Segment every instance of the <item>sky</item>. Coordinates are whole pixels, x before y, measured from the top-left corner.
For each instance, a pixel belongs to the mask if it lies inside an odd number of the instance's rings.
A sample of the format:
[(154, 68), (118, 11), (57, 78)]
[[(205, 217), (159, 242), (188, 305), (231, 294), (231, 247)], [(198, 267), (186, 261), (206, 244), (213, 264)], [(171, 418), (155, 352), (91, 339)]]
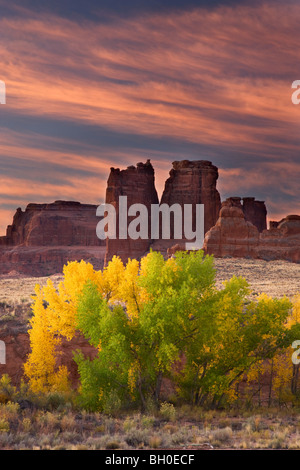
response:
[(52, 202), (56, 200), (74, 200), (98, 205), (104, 201), (107, 178), (111, 167), (123, 168), (150, 159), (155, 169), (156, 187), (160, 195), (174, 160), (209, 160), (219, 168), (218, 188), (222, 201), (231, 196), (252, 197), (266, 202), (269, 220), (278, 220), (289, 214), (300, 214), (300, 106), (292, 103), (292, 83), (300, 78), (299, 54), (300, 32), (300, 2), (296, 0), (279, 1), (165, 0), (66, 0), (56, 1), (20, 0), (14, 1), (0, 0), (0, 79), (6, 84), (6, 105), (0, 104), (0, 235), (4, 235), (18, 206), (24, 210), (29, 202)]

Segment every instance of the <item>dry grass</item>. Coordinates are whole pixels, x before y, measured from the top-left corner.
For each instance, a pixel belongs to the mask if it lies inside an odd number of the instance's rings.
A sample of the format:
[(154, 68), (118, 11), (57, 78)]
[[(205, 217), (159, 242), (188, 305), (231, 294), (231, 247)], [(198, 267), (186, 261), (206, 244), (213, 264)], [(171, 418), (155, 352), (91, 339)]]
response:
[[(243, 259), (235, 259), (231, 258), (221, 259), (216, 258), (215, 261), (215, 266), (217, 270), (217, 286), (221, 288), (223, 280), (230, 279), (233, 275), (245, 277), (253, 290), (253, 295), (264, 292), (274, 297), (281, 297), (285, 295), (291, 297), (299, 291), (300, 287), (300, 269), (299, 264), (282, 261), (270, 261)], [(36, 284), (45, 285), (49, 277), (53, 282), (56, 287), (59, 282), (63, 280), (63, 274), (57, 274), (47, 277), (28, 277), (12, 273), (11, 275), (4, 275), (0, 276), (0, 303), (15, 304), (26, 304), (31, 302), (31, 297), (34, 293), (34, 288)]]
[(65, 449), (109, 450), (154, 449), (294, 449), (300, 449), (299, 420), (298, 411), (258, 410), (250, 417), (249, 412), (221, 411), (213, 413), (199, 409), (178, 410), (178, 417), (171, 424), (159, 413), (152, 415), (142, 415), (137, 413), (126, 416), (112, 417), (98, 413), (90, 413), (61, 408), (50, 412), (42, 409), (32, 410), (21, 410), (16, 404), (12, 404), (0, 405), (0, 450), (9, 449), (13, 450), (30, 449), (50, 449), (54, 450)]
[(28, 277), (20, 275), (14, 274), (16, 275), (0, 275), (0, 304), (5, 302), (9, 304), (27, 304), (31, 302), (31, 297), (34, 293), (35, 286), (36, 284), (45, 285), (48, 279), (50, 278), (56, 287), (59, 283), (59, 282), (63, 280), (63, 274), (57, 274), (47, 277)]
[(226, 259), (215, 259), (215, 266), (217, 270), (217, 286), (220, 287), (223, 281), (230, 278), (234, 275), (244, 277), (251, 286), (254, 297), (263, 292), (273, 297), (282, 297), (286, 295), (291, 298), (296, 294), (300, 292), (300, 264), (292, 263), (285, 261), (271, 261), (244, 259), (238, 259), (228, 258)]

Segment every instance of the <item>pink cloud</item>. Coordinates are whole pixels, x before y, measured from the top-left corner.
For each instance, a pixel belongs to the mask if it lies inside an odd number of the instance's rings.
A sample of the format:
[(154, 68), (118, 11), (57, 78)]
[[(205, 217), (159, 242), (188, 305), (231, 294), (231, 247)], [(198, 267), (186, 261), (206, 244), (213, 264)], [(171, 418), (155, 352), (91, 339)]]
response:
[[(263, 190), (266, 185), (279, 189), (289, 197), (299, 193), (299, 167), (298, 163), (300, 108), (291, 104), (291, 82), (296, 79), (300, 5), (295, 3), (292, 8), (272, 2), (251, 6), (251, 2), (235, 7), (224, 7), (211, 10), (196, 9), (187, 12), (149, 15), (135, 19), (113, 20), (108, 24), (92, 22), (79, 23), (50, 15), (30, 14), (22, 8), (22, 17), (0, 18), (0, 29), (4, 39), (0, 45), (1, 63), (1, 78), (7, 83), (7, 102), (6, 109), (19, 115), (56, 119), (100, 126), (109, 130), (145, 136), (178, 139), (201, 146), (213, 146), (219, 149), (221, 161), (224, 152), (239, 151), (242, 159), (230, 168), (221, 167), (218, 185), (222, 193)], [(103, 193), (110, 166), (115, 162), (131, 164), (146, 158), (144, 149), (107, 149), (107, 155), (100, 158), (96, 147), (87, 145), (87, 154), (83, 156), (76, 152), (51, 150), (51, 140), (43, 137), (39, 146), (32, 145), (40, 136), (20, 134), (6, 131), (1, 133), (0, 154), (32, 162), (43, 161), (80, 170), (88, 167), (95, 175), (83, 180), (73, 175), (67, 175), (65, 184), (46, 183), (42, 185), (26, 180), (16, 180), (3, 174), (1, 191), (11, 196), (11, 201), (24, 201), (35, 191), (38, 197), (53, 199), (57, 194), (64, 198), (86, 199), (97, 204), (100, 186)], [(157, 190), (161, 193), (171, 165), (162, 161), (167, 153), (152, 150), (150, 155), (156, 170)], [(261, 163), (244, 161), (246, 153), (261, 156)], [(272, 214), (276, 215), (278, 210), (266, 192)], [(280, 211), (287, 212), (290, 203), (282, 201)], [(1, 211), (1, 222), (7, 220), (8, 210)], [(292, 212), (299, 211), (297, 203), (293, 203)], [(198, 158), (211, 159), (199, 154)]]

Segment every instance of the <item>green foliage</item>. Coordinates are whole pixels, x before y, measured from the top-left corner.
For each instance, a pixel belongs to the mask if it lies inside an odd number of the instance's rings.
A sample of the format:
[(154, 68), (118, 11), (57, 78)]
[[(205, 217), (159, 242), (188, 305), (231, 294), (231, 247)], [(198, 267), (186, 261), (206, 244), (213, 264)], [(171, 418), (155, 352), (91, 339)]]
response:
[(186, 349), (186, 360), (184, 373), (181, 378), (181, 391), (186, 398), (188, 392), (192, 403), (199, 404), (209, 403), (215, 405), (220, 405), (222, 399), (226, 398), (230, 400), (235, 399), (235, 385), (252, 366), (261, 361), (273, 357), (280, 349), (285, 348), (290, 344), (290, 334), (285, 325), (292, 305), (288, 299), (272, 299), (262, 294), (256, 302), (247, 302), (248, 286), (244, 279), (233, 277), (230, 281), (226, 281), (224, 289), (212, 297), (212, 308), (208, 319), (203, 316), (198, 318), (199, 334), (194, 336), (192, 343)]
[(4, 403), (13, 400), (13, 399), (16, 395), (16, 387), (12, 385), (11, 380), (11, 378), (7, 375), (9, 374), (3, 374), (0, 379), (0, 403)]
[(104, 407), (109, 393), (113, 390), (118, 399), (139, 402), (144, 410), (149, 397), (158, 400), (163, 376), (172, 376), (172, 367), (175, 361), (180, 359), (180, 355), (187, 342), (197, 331), (192, 320), (195, 315), (206, 315), (205, 311), (210, 303), (210, 295), (214, 295), (213, 285), (215, 273), (211, 256), (204, 258), (202, 251), (189, 254), (179, 253), (175, 259), (165, 261), (161, 253), (153, 252), (142, 260), (139, 274), (134, 285), (137, 315), (129, 315), (126, 300), (128, 289), (120, 289), (119, 296), (113, 303), (104, 298), (95, 284), (87, 283), (84, 288), (77, 307), (77, 326), (95, 347), (99, 349), (98, 358), (92, 361), (79, 354), (75, 356), (81, 379), (81, 391), (87, 405), (94, 409), (100, 406)]
[[(56, 366), (56, 348), (60, 341), (58, 334), (70, 340), (78, 329), (95, 349), (95, 358), (85, 357), (80, 350), (74, 354), (80, 376), (79, 404), (89, 410), (101, 410), (109, 414), (117, 413), (124, 406), (140, 406), (143, 411), (153, 404), (158, 410), (163, 380), (169, 378), (176, 387), (177, 398), (192, 405), (207, 405), (220, 406), (223, 402), (236, 399), (236, 386), (245, 374), (250, 372), (263, 361), (270, 360), (290, 346), (293, 339), (298, 339), (299, 326), (296, 320), (287, 328), (287, 321), (293, 304), (287, 299), (273, 299), (263, 294), (255, 301), (248, 301), (250, 289), (245, 279), (234, 277), (224, 283), (223, 289), (216, 289), (213, 257), (204, 255), (202, 251), (176, 252), (173, 258), (165, 260), (159, 252), (151, 252), (140, 261), (130, 259), (125, 266), (116, 256), (103, 271), (94, 271), (91, 265), (82, 262), (69, 264), (65, 270), (65, 279), (57, 291), (50, 282), (42, 291), (38, 288), (31, 333), (32, 352), (24, 369), (34, 390), (43, 390), (47, 387), (54, 392), (67, 389), (67, 371)], [(295, 319), (300, 308), (300, 300), (294, 314)], [(41, 303), (47, 299), (47, 306)]]

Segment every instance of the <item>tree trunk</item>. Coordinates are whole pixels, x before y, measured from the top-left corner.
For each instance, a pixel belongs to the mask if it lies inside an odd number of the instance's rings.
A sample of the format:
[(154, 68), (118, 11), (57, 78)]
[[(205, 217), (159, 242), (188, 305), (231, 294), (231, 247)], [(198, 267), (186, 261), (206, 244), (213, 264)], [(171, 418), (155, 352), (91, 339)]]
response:
[(270, 379), (269, 388), (268, 403), (268, 407), (270, 407), (271, 406), (272, 396), (273, 377), (273, 368), (274, 362), (272, 358), (271, 364)]

